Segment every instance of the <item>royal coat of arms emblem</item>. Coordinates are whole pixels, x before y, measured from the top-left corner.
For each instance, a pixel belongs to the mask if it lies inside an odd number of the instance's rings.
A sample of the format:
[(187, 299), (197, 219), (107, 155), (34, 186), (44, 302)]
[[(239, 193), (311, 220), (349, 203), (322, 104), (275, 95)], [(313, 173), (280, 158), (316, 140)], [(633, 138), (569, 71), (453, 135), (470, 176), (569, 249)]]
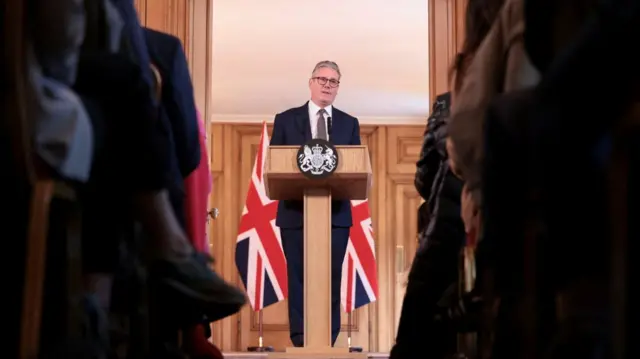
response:
[(313, 178), (322, 178), (328, 176), (334, 172), (338, 165), (338, 156), (335, 147), (328, 141), (321, 139), (314, 139), (299, 147), (297, 158), (297, 162), (299, 170), (308, 177)]

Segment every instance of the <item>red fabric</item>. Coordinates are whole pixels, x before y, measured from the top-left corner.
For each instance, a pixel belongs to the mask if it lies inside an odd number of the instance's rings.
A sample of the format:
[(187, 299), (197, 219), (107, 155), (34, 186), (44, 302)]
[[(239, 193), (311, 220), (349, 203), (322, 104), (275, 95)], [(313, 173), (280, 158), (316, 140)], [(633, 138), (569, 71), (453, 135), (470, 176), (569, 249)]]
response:
[(197, 113), (199, 123), (201, 160), (199, 165), (185, 180), (186, 199), (185, 204), (187, 232), (196, 250), (200, 252), (209, 253), (209, 246), (206, 227), (208, 213), (208, 198), (211, 191), (212, 183), (207, 152), (205, 126), (199, 111)]
[(205, 359), (224, 359), (220, 350), (206, 339), (204, 332), (204, 326), (199, 325), (185, 330), (183, 340), (184, 344), (183, 349), (190, 358)]

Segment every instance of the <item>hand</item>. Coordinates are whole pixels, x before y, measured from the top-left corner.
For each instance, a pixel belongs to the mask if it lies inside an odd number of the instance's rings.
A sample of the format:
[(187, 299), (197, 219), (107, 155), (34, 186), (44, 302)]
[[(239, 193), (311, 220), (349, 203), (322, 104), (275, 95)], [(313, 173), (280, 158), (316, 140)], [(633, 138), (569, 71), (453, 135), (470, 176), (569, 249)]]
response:
[(466, 184), (465, 184), (462, 191), (461, 198), (461, 215), (465, 228), (465, 232), (473, 236), (477, 235), (479, 232), (480, 220), (480, 216), (479, 209), (472, 196)]

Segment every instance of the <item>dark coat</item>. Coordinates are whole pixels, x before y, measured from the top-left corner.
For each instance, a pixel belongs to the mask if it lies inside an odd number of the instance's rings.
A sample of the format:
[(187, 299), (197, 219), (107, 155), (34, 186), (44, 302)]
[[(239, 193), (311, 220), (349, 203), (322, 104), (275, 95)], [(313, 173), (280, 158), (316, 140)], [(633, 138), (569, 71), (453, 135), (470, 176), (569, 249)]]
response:
[(462, 182), (450, 172), (448, 165), (445, 143), (446, 137), (446, 121), (449, 105), (449, 95), (445, 94), (438, 97), (428, 121), (420, 157), (417, 163), (415, 182), (417, 190), (427, 202), (429, 213), (428, 224), (421, 234), (421, 242), (410, 271), (395, 344), (389, 358), (413, 358), (416, 352), (421, 352), (425, 357), (436, 358), (443, 358), (456, 352), (456, 333), (448, 328), (447, 324), (437, 320), (438, 304), (448, 288), (457, 283), (458, 273), (458, 256), (465, 237), (463, 224), (460, 215), (460, 201)]

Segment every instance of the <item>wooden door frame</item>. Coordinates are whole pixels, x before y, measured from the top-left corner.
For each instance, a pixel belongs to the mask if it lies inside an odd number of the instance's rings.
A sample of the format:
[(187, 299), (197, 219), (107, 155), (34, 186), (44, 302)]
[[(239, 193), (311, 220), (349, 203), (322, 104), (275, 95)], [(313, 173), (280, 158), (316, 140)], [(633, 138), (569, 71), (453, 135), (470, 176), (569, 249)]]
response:
[[(464, 36), (464, 13), (467, 0), (428, 0), (429, 30), (429, 91), (430, 103), (434, 102), (436, 96), (450, 90), (449, 74), (452, 63), (462, 44)], [(187, 23), (189, 25), (186, 48), (190, 49), (187, 54), (193, 80), (196, 101), (208, 129), (213, 111), (211, 105), (213, 50), (213, 0), (188, 0), (188, 18)], [(395, 300), (385, 300), (371, 304), (369, 312), (370, 351), (389, 351), (394, 342), (395, 338), (395, 329), (386, 325), (395, 322)], [(240, 326), (239, 319), (225, 320), (214, 324), (213, 342), (224, 348), (233, 348), (241, 352), (246, 348), (240, 348), (238, 342)], [(394, 273), (379, 273), (380, 277), (389, 276), (383, 280), (395, 281)], [(213, 150), (208, 137), (209, 154)], [(381, 323), (385, 323), (384, 328), (379, 328)]]
[(464, 35), (465, 11), (467, 0), (429, 0), (429, 6), (428, 10), (429, 16), (429, 35), (430, 85), (429, 92), (431, 103), (433, 103), (437, 95), (449, 91), (450, 87), (449, 75), (451, 67), (456, 56), (463, 43)]

